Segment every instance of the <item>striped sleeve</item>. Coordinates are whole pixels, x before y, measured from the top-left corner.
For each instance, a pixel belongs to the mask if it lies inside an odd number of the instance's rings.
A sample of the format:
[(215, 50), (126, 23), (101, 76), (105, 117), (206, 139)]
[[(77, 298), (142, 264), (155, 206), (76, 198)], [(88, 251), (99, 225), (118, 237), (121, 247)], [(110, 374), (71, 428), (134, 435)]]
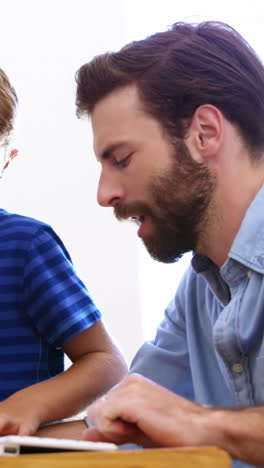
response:
[(94, 303), (87, 289), (75, 272), (71, 259), (65, 247), (60, 239), (54, 231), (49, 226), (41, 226), (35, 235), (28, 250), (26, 263), (24, 270), (24, 283), (23, 287), (24, 295), (24, 304), (26, 313), (30, 316), (39, 333), (51, 344), (59, 348), (72, 338), (82, 331), (88, 328), (101, 318), (101, 314)]

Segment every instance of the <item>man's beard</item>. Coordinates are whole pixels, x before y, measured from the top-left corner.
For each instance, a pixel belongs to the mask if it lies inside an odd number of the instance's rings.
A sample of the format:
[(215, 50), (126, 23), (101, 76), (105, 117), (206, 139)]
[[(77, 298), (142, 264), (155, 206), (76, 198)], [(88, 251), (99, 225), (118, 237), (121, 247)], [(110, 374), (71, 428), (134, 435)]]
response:
[(156, 260), (166, 263), (176, 262), (185, 252), (196, 250), (197, 245), (203, 234), (205, 227), (208, 222), (208, 209), (213, 196), (215, 185), (215, 180), (206, 166), (193, 160), (187, 147), (184, 142), (177, 142), (174, 146), (174, 153), (171, 167), (160, 175), (152, 177), (146, 192), (149, 196), (149, 203), (137, 202), (127, 205), (119, 203), (113, 208), (117, 219), (123, 220), (134, 214), (142, 215), (150, 219), (153, 227), (153, 233), (143, 238), (143, 242), (151, 256)]

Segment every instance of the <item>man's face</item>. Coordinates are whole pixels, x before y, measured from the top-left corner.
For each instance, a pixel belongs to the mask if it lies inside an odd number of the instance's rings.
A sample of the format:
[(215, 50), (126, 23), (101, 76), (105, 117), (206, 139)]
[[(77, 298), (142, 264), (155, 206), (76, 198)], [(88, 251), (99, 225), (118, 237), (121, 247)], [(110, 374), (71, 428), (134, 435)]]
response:
[(102, 165), (102, 169), (98, 189), (98, 202), (103, 206), (113, 206), (116, 217), (120, 220), (132, 218), (140, 225), (138, 232), (151, 256), (159, 261), (167, 263), (175, 261), (184, 253), (190, 250), (195, 250), (203, 233), (204, 224), (207, 220), (208, 209), (214, 190), (214, 180), (205, 166), (194, 161), (185, 143), (178, 140), (172, 143), (157, 120), (145, 113), (135, 86), (130, 86), (113, 92), (97, 104), (92, 114), (95, 153)]

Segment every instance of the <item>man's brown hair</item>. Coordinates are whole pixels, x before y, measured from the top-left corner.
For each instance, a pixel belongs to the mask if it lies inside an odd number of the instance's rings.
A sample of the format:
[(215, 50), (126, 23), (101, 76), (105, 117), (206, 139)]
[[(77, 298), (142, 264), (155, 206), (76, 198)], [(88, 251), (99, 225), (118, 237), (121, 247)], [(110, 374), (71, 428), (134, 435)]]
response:
[(177, 22), (167, 31), (157, 33), (139, 41), (132, 42), (117, 52), (109, 52), (95, 57), (91, 62), (84, 65), (76, 72), (77, 90), (76, 104), (78, 115), (90, 114), (98, 101), (113, 91), (126, 85), (135, 84), (147, 112), (159, 120), (163, 127), (171, 137), (184, 138), (189, 123), (197, 107), (203, 104), (211, 104), (220, 109), (225, 117), (237, 127), (245, 142), (252, 151), (253, 157), (258, 158), (264, 147), (264, 68), (256, 54), (246, 41), (231, 27), (223, 23), (209, 21), (196, 24)]

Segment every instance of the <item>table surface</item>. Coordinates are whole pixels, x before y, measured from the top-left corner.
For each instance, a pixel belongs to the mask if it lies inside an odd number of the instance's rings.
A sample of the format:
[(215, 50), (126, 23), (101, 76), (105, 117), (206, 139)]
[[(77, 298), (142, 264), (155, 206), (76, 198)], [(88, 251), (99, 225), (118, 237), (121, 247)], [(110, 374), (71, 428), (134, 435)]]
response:
[(164, 468), (231, 468), (231, 460), (228, 454), (222, 450), (214, 447), (202, 447), (200, 448), (158, 449), (152, 449), (125, 451), (109, 452), (72, 452), (37, 454), (31, 454), (15, 456), (0, 456), (0, 467), (11, 468), (89, 468)]

